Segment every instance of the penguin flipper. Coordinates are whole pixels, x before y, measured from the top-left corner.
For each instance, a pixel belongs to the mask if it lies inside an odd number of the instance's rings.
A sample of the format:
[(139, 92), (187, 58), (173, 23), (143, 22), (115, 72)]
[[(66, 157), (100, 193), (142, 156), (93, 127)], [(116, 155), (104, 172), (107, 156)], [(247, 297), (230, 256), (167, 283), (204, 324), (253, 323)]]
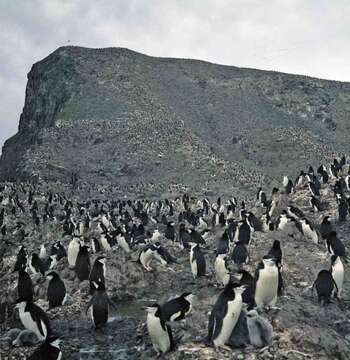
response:
[(213, 340), (218, 336), (221, 330), (223, 322), (227, 309), (227, 304), (226, 306), (222, 306), (221, 309), (218, 310), (218, 309), (215, 310), (214, 319), (214, 325), (212, 339)]
[(283, 294), (284, 287), (284, 283), (282, 275), (280, 268), (278, 270), (278, 296), (282, 296)]
[(207, 345), (211, 345), (214, 331), (215, 329), (215, 318), (213, 312), (214, 311), (212, 311), (209, 318), (208, 329), (208, 334), (206, 339), (205, 342)]
[(168, 325), (166, 325), (167, 332), (169, 337), (170, 342), (170, 346), (169, 351), (171, 351), (175, 349), (175, 344), (173, 336), (171, 327)]

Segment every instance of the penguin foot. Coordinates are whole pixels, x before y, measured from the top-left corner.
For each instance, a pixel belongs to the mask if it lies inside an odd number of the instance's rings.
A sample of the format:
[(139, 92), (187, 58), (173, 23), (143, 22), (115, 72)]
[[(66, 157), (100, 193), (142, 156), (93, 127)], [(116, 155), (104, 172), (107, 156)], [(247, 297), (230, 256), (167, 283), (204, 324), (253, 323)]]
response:
[(221, 349), (227, 351), (232, 352), (232, 349), (228, 346), (223, 344), (223, 345), (216, 346), (216, 349)]

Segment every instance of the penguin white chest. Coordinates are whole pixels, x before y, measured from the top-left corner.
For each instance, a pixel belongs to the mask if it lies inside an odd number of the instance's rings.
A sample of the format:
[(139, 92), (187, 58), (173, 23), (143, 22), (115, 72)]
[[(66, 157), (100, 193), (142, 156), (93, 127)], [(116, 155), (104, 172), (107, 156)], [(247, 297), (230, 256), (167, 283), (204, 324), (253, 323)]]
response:
[(111, 247), (106, 237), (107, 236), (102, 235), (100, 241), (101, 239), (101, 244), (104, 250), (107, 251), (111, 250)]
[(67, 256), (69, 265), (73, 267), (75, 266), (76, 260), (78, 255), (79, 249), (80, 248), (79, 243), (73, 240), (72, 240), (69, 245), (68, 248), (68, 252)]
[(286, 217), (281, 217), (280, 222), (278, 226), (279, 229), (282, 230), (286, 227), (289, 221), (288, 220)]
[(147, 328), (154, 348), (157, 353), (161, 352), (162, 353), (166, 353), (170, 348), (170, 341), (169, 336), (166, 330), (163, 329), (160, 322), (160, 319), (152, 314), (148, 314), (147, 319)]
[(258, 280), (256, 284), (255, 297), (255, 302), (258, 307), (270, 306), (274, 306), (277, 300), (278, 282), (278, 271), (277, 267), (268, 267), (260, 270)]
[(44, 245), (41, 245), (39, 257), (42, 259), (44, 259), (46, 256), (46, 249)]
[(224, 318), (223, 317), (222, 326), (217, 337), (212, 341), (216, 347), (224, 346), (230, 337), (233, 330), (239, 318), (242, 307), (242, 296), (236, 296), (235, 300), (227, 302), (227, 311)]
[(228, 281), (229, 283), (230, 276), (225, 264), (225, 260), (218, 257), (217, 258), (215, 262), (215, 269), (216, 279), (218, 283), (222, 283), (223, 285), (227, 285)]
[(313, 241), (316, 245), (318, 242), (318, 237), (317, 232), (312, 229), (311, 228), (308, 224), (306, 224), (302, 226), (302, 229), (306, 237)]
[(154, 254), (152, 251), (148, 249), (144, 252), (141, 253), (140, 258), (140, 262), (144, 265), (148, 266), (153, 258)]
[(198, 273), (197, 261), (196, 260), (194, 257), (193, 251), (191, 248), (190, 256), (191, 270), (194, 278), (196, 278)]
[(340, 296), (341, 295), (344, 278), (344, 268), (342, 262), (339, 260), (336, 264), (332, 266), (332, 275), (335, 282), (338, 288), (338, 296)]
[(117, 238), (118, 245), (126, 252), (129, 253), (130, 251), (130, 249), (129, 245), (126, 240), (124, 236), (118, 235)]

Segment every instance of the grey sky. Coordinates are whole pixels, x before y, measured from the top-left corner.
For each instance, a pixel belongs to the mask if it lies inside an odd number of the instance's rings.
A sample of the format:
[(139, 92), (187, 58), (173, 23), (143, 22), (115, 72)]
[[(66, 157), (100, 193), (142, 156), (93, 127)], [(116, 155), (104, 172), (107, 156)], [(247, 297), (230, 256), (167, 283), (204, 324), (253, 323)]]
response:
[(69, 44), (91, 47), (121, 46), (156, 56), (196, 58), (218, 63), (303, 74), (330, 79), (350, 81), (350, 26), (350, 1), (344, 0), (158, 0), (0, 0), (0, 147), (4, 140), (17, 131), (18, 121), (24, 102), (26, 76), (33, 63), (43, 58), (60, 46)]

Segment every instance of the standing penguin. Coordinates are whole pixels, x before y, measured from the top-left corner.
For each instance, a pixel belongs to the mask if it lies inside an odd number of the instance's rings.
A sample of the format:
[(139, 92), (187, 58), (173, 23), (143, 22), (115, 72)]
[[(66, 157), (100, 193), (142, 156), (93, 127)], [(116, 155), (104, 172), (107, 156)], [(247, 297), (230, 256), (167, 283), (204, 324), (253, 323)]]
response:
[(205, 276), (206, 270), (206, 263), (205, 258), (201, 250), (200, 249), (199, 244), (193, 243), (191, 243), (190, 259), (192, 274), (194, 278)]
[(46, 276), (49, 281), (49, 283), (47, 291), (47, 299), (49, 303), (49, 309), (60, 306), (65, 304), (67, 294), (66, 293), (66, 288), (64, 283), (56, 272), (52, 271), (46, 275)]
[(179, 321), (183, 319), (192, 312), (192, 303), (194, 295), (190, 293), (186, 292), (180, 296), (170, 300), (161, 306), (161, 308), (165, 321)]
[(42, 343), (38, 349), (36, 349), (34, 353), (30, 355), (31, 356), (26, 359), (31, 360), (61, 360), (62, 358), (62, 353), (60, 349), (60, 344), (61, 340), (58, 337), (54, 336), (50, 336)]
[(233, 275), (235, 279), (237, 279), (240, 285), (241, 286), (245, 286), (245, 289), (243, 293), (242, 292), (242, 297), (243, 303), (247, 305), (248, 309), (254, 306), (254, 279), (252, 275), (248, 272), (245, 270), (241, 270), (239, 271)]
[(239, 224), (236, 231), (236, 240), (242, 242), (247, 245), (249, 244), (251, 236), (251, 229), (248, 223), (247, 224), (247, 220), (244, 215), (244, 218)]
[(93, 322), (96, 329), (102, 327), (106, 324), (108, 320), (109, 310), (109, 304), (115, 308), (116, 308), (115, 304), (110, 300), (106, 292), (105, 283), (99, 282), (94, 284), (96, 289), (86, 308), (86, 315), (89, 308), (91, 307), (91, 317)]
[(74, 269), (77, 276), (80, 281), (88, 280), (89, 278), (90, 271), (90, 267), (89, 250), (87, 246), (83, 245), (84, 246), (81, 246), (76, 260), (75, 267)]
[(17, 286), (18, 298), (30, 302), (33, 300), (33, 286), (31, 278), (27, 272), (23, 269), (20, 269), (18, 273), (18, 284)]
[(291, 180), (286, 176), (284, 176), (283, 180), (284, 192), (287, 194), (291, 194), (293, 190), (293, 184), (292, 180)]
[(239, 241), (240, 242), (236, 242), (235, 246), (232, 253), (232, 259), (233, 261), (238, 267), (240, 269), (242, 268), (243, 264), (247, 264), (247, 263), (249, 259), (249, 254), (247, 249), (244, 243)]
[(58, 241), (54, 243), (51, 248), (51, 256), (56, 255), (58, 261), (63, 258), (67, 256), (67, 253), (64, 247), (60, 241)]
[(342, 262), (339, 256), (335, 255), (331, 255), (331, 266), (330, 271), (335, 282), (337, 286), (337, 297), (340, 299), (343, 286), (344, 278), (344, 267)]
[(277, 300), (279, 279), (279, 272), (274, 258), (267, 257), (262, 260), (258, 265), (257, 269), (255, 273), (254, 284), (255, 290), (254, 299), (256, 304), (259, 308), (275, 306)]
[(217, 248), (216, 253), (219, 254), (228, 254), (230, 249), (230, 239), (227, 231), (226, 230), (220, 238), (217, 244)]
[(300, 219), (300, 221), (302, 229), (302, 231), (305, 237), (311, 240), (313, 243), (318, 244), (319, 238), (318, 233), (311, 223), (310, 221), (305, 218)]
[(25, 269), (27, 264), (28, 259), (28, 255), (25, 247), (23, 246), (21, 246), (18, 252), (13, 272), (18, 271), (21, 269)]
[(312, 291), (315, 286), (318, 296), (318, 302), (322, 305), (329, 304), (332, 296), (337, 294), (338, 292), (337, 285), (334, 280), (330, 271), (326, 270), (321, 270), (318, 274), (316, 279), (312, 287)]
[(242, 308), (242, 294), (245, 290), (245, 286), (242, 286), (229, 282), (223, 291), (219, 296), (210, 315), (209, 320), (207, 342), (216, 347), (225, 347), (236, 324), (240, 315)]
[(167, 226), (165, 230), (165, 235), (164, 233), (165, 238), (170, 240), (174, 242), (175, 240), (176, 235), (175, 230), (175, 223), (172, 221), (171, 221), (167, 223)]
[(328, 235), (326, 239), (326, 247), (328, 251), (331, 255), (336, 255), (341, 257), (345, 257), (346, 256), (346, 252), (344, 244), (341, 241), (337, 236), (337, 234), (335, 231), (331, 231)]
[(309, 201), (310, 205), (314, 212), (324, 211), (323, 210), (323, 206), (321, 202), (317, 197), (311, 196), (310, 200)]
[(166, 353), (173, 350), (175, 346), (170, 325), (166, 324), (160, 305), (154, 304), (146, 308), (147, 314), (147, 328), (153, 347), (158, 355)]
[(323, 239), (327, 238), (332, 231), (333, 231), (333, 227), (331, 221), (329, 220), (330, 218), (330, 216), (325, 216), (323, 219), (321, 224), (320, 225), (320, 232)]
[(38, 254), (34, 253), (33, 253), (30, 258), (29, 263), (29, 267), (31, 270), (33, 274), (42, 273), (40, 274), (44, 275), (46, 270), (48, 269), (45, 263), (39, 258)]
[(75, 266), (77, 258), (80, 248), (81, 244), (79, 238), (75, 237), (73, 237), (73, 238), (69, 244), (68, 248), (68, 252), (67, 257), (68, 255), (68, 261), (69, 265), (73, 268)]
[(261, 187), (259, 187), (257, 194), (257, 196), (256, 197), (259, 202), (264, 204), (265, 202), (266, 204), (267, 198), (265, 192), (263, 191)]
[(339, 200), (338, 198), (338, 221), (341, 222), (345, 222), (347, 218), (348, 208), (349, 208), (348, 203), (346, 198), (342, 197), (341, 196)]
[(31, 302), (23, 301), (21, 298), (16, 304), (15, 308), (19, 310), (19, 316), (22, 323), (25, 328), (32, 331), (37, 335), (40, 340), (44, 340), (49, 336), (51, 335), (51, 328), (49, 320), (46, 313), (38, 306)]
[(230, 279), (230, 273), (227, 267), (227, 255), (225, 254), (218, 254), (216, 258), (214, 268), (215, 266), (215, 272), (216, 280), (220, 286), (221, 285), (225, 286), (229, 283)]
[(105, 284), (106, 270), (106, 258), (103, 256), (101, 256), (96, 258), (89, 276), (90, 286), (90, 295), (91, 293), (92, 295), (96, 288), (95, 287), (94, 283), (96, 283), (101, 282)]
[(157, 248), (152, 244), (148, 244), (142, 249), (139, 255), (138, 262), (141, 263), (141, 264), (146, 271), (152, 271), (150, 264), (155, 256), (155, 255), (157, 252)]

